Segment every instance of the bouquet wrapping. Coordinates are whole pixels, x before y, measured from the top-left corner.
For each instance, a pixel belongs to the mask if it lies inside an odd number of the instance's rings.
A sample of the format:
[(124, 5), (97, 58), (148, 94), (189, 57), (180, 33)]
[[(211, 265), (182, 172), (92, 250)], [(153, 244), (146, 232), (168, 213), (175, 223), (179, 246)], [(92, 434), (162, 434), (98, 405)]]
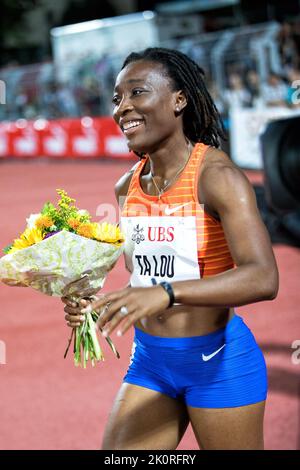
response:
[[(12, 285), (25, 285), (51, 296), (60, 296), (68, 295), (85, 297), (97, 292), (103, 285), (107, 274), (112, 268), (122, 252), (122, 248), (112, 244), (94, 241), (66, 231), (61, 231), (27, 248), (8, 254), (0, 259), (0, 278)], [(85, 283), (75, 283), (83, 277), (85, 278)]]
[[(64, 190), (57, 190), (61, 197), (57, 209), (50, 203), (46, 203), (40, 214), (31, 215), (27, 222), (27, 228), (13, 244), (3, 250), (8, 254), (0, 259), (0, 280), (12, 286), (28, 286), (50, 296), (68, 297), (77, 303), (81, 298), (92, 298), (102, 287), (108, 273), (113, 267), (122, 253), (124, 238), (118, 227), (106, 223), (100, 224), (90, 222), (90, 215), (85, 211), (80, 211), (73, 205), (74, 199), (69, 198)], [(86, 315), (85, 322), (79, 327), (73, 330), (65, 356), (74, 337), (74, 357), (75, 365), (86, 367), (87, 361), (91, 360), (92, 366), (96, 362), (104, 359), (97, 335), (95, 325), (98, 315), (95, 311)], [(120, 357), (110, 338), (105, 338), (117, 357)]]

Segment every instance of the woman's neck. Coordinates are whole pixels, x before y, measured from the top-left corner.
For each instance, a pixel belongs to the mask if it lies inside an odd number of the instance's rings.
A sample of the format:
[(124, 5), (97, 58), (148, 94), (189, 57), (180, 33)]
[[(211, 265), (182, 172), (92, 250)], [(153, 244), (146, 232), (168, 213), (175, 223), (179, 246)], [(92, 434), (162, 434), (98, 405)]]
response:
[(161, 177), (162, 179), (166, 179), (170, 176), (173, 175), (176, 170), (178, 170), (186, 164), (192, 151), (193, 147), (192, 143), (187, 140), (184, 135), (183, 138), (177, 139), (177, 141), (168, 142), (165, 146), (161, 147), (156, 151), (149, 153), (150, 162), (150, 170), (153, 176)]

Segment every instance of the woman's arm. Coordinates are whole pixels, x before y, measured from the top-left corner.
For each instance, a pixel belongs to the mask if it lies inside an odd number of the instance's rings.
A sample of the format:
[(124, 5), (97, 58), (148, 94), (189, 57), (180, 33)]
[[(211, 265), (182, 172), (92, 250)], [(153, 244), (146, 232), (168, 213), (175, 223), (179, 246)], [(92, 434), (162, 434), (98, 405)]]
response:
[(224, 306), (233, 307), (264, 300), (271, 300), (276, 297), (278, 289), (278, 272), (269, 236), (258, 211), (255, 194), (251, 185), (244, 174), (230, 162), (227, 156), (224, 162), (209, 166), (202, 172), (199, 183), (202, 195), (201, 199), (205, 201), (204, 210), (207, 205), (210, 212), (216, 213), (220, 219), (229, 248), (236, 267), (223, 273), (199, 280), (176, 282), (172, 283), (176, 301), (183, 304), (191, 305), (223, 307)]

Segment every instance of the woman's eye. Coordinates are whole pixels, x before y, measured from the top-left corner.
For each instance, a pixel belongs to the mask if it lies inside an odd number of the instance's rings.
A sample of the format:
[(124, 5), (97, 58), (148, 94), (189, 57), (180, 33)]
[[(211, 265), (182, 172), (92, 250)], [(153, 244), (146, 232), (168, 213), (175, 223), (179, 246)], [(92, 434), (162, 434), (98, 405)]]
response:
[[(113, 95), (112, 102), (115, 106), (116, 105), (120, 104), (121, 100), (121, 97), (119, 95), (115, 95), (114, 97)], [(144, 92), (146, 90), (140, 89), (135, 89), (131, 91), (133, 97), (134, 96), (138, 96)]]
[(145, 90), (138, 89), (136, 89), (132, 91), (132, 94), (135, 95), (139, 95)]

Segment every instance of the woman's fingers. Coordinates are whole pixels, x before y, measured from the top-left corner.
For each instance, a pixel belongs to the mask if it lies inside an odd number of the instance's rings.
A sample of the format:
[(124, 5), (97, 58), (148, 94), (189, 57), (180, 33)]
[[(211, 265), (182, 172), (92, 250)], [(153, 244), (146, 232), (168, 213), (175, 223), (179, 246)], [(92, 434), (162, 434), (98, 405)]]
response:
[(80, 315), (78, 316), (82, 315), (81, 310), (81, 308), (79, 307), (74, 308), (70, 307), (67, 304), (64, 308), (64, 311), (69, 314), (74, 315)]
[(72, 315), (68, 314), (66, 315), (65, 316), (65, 320), (73, 322), (71, 321), (79, 322), (83, 323), (85, 320), (85, 316), (81, 315)]
[(81, 325), (81, 324), (77, 322), (75, 323), (67, 322), (67, 326), (71, 327), (72, 328), (80, 327)]
[(99, 328), (103, 328), (105, 324), (106, 324), (109, 320), (112, 326), (109, 330), (109, 331), (115, 327), (124, 317), (130, 313), (130, 309), (126, 307), (128, 313), (124, 314), (120, 309), (126, 305), (126, 303), (124, 299), (119, 299), (121, 300), (108, 304), (106, 308), (104, 308), (98, 319), (97, 324)]
[(65, 316), (65, 320), (67, 321), (67, 325), (73, 327), (81, 326), (85, 319), (85, 317), (81, 315), (72, 315), (68, 314), (66, 315)]
[(62, 297), (61, 299), (63, 303), (71, 307), (75, 307), (78, 306), (78, 303), (72, 300), (68, 297)]
[[(108, 337), (114, 329), (121, 323), (124, 318), (123, 314), (117, 313), (113, 318), (111, 321), (106, 324), (105, 325), (103, 330), (102, 331), (103, 336)], [(97, 321), (97, 326), (100, 330), (101, 327)], [(122, 333), (117, 332), (117, 335), (121, 335)]]
[(64, 311), (72, 315), (81, 315), (81, 309), (87, 307), (87, 306), (89, 303), (89, 301), (85, 299), (82, 299), (77, 303), (73, 301), (66, 297), (62, 297), (64, 298), (61, 298), (62, 302), (65, 304)]
[(118, 331), (117, 330), (117, 335), (119, 336), (123, 336), (134, 324), (137, 320), (138, 318), (135, 312), (130, 317), (126, 319), (126, 321), (122, 323), (122, 325)]
[[(122, 320), (133, 312), (133, 305), (129, 307), (130, 304), (127, 289), (122, 289), (122, 290), (103, 295), (91, 303), (87, 303), (85, 307), (81, 302), (80, 305), (80, 311), (82, 315), (96, 311), (99, 315), (97, 322), (98, 329), (101, 330), (104, 336), (108, 336), (118, 325)], [(65, 308), (70, 314), (75, 313), (74, 310)], [(125, 314), (124, 313), (124, 308), (121, 307), (126, 307)]]
[[(85, 308), (90, 304), (90, 300), (86, 299), (80, 299), (79, 303), (77, 303), (73, 301), (68, 297), (62, 297), (61, 299), (62, 301), (65, 305), (64, 310), (66, 314), (65, 317), (66, 322), (67, 320), (67, 325), (72, 328), (79, 327), (80, 327), (85, 320), (85, 316), (81, 312), (82, 309)], [(98, 296), (96, 299), (98, 300)]]
[(98, 300), (97, 300), (88, 305), (85, 309), (81, 309), (83, 314), (90, 313), (94, 310), (99, 313), (100, 312), (101, 314), (101, 312), (105, 306), (111, 302), (112, 302), (119, 299), (119, 298), (124, 296), (124, 291), (118, 291), (113, 293), (103, 295), (101, 298), (99, 295)]

